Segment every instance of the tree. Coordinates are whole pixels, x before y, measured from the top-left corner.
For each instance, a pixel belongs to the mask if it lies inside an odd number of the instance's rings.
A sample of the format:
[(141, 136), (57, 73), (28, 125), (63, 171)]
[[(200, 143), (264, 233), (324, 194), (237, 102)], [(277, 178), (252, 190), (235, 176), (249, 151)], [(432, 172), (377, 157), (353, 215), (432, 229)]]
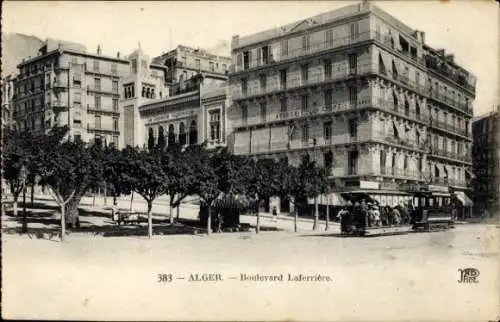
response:
[[(299, 167), (290, 166), (286, 167), (286, 172), (282, 172), (281, 178), (283, 183), (282, 189), (289, 195), (294, 204), (295, 208), (294, 224), (295, 232), (297, 231), (298, 208), (301, 207), (307, 206), (308, 198), (314, 198), (327, 191), (329, 186), (328, 183), (326, 173), (323, 169), (317, 166), (316, 162), (311, 160), (309, 154), (307, 154), (302, 157)], [(317, 211), (315, 214), (313, 229), (317, 230), (318, 224), (318, 220)]]
[(130, 178), (126, 175), (129, 164), (130, 166), (129, 159), (125, 157), (125, 154), (120, 151), (113, 146), (105, 147), (103, 158), (103, 177), (106, 182), (111, 185), (111, 192), (113, 196), (113, 204), (117, 203), (116, 202), (116, 198), (123, 194), (127, 194), (131, 193), (131, 185)]
[(166, 160), (164, 170), (168, 177), (168, 181), (167, 194), (169, 195), (170, 217), (170, 222), (172, 225), (174, 218), (172, 209), (177, 208), (177, 214), (179, 214), (179, 208), (182, 201), (188, 196), (196, 193), (196, 189), (197, 183), (194, 165), (196, 162), (196, 158), (200, 156), (196, 151), (197, 147), (189, 147), (183, 150), (179, 145), (169, 146), (167, 150), (168, 160)]
[(156, 149), (150, 151), (134, 149), (130, 147), (123, 149), (124, 157), (129, 159), (129, 164), (125, 172), (126, 179), (130, 184), (131, 189), (143, 197), (147, 203), (148, 229), (148, 237), (152, 238), (153, 233), (152, 226), (152, 210), (153, 202), (160, 196), (167, 192), (168, 184), (168, 177), (164, 171), (163, 163), (164, 161), (164, 153)]
[(47, 186), (53, 197), (60, 208), (61, 216), (61, 241), (65, 238), (67, 223), (73, 226), (78, 226), (78, 205), (82, 197), (100, 174), (100, 160), (96, 159), (97, 154), (93, 148), (89, 147), (83, 141), (67, 141), (55, 146), (46, 146), (44, 151), (39, 157), (40, 167), (41, 184)]
[(256, 160), (249, 157), (240, 168), (240, 173), (242, 173), (244, 179), (242, 183), (244, 185), (247, 196), (255, 201), (257, 205), (256, 210), (256, 233), (260, 233), (260, 216), (259, 205), (261, 200), (269, 200), (270, 198), (279, 194), (279, 164), (272, 159), (265, 158)]
[(166, 145), (165, 137), (164, 132), (164, 130), (162, 126), (159, 127), (158, 139), (157, 148), (158, 148), (163, 151)]

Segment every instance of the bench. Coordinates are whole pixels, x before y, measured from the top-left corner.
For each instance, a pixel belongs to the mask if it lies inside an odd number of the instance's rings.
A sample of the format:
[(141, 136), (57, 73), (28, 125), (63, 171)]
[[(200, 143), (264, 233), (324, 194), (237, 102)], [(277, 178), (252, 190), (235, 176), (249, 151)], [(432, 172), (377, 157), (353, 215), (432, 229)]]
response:
[(135, 211), (118, 210), (116, 214), (113, 219), (114, 220), (116, 224), (120, 225), (121, 224), (125, 225), (126, 224), (139, 224), (140, 222), (140, 216), (144, 213)]

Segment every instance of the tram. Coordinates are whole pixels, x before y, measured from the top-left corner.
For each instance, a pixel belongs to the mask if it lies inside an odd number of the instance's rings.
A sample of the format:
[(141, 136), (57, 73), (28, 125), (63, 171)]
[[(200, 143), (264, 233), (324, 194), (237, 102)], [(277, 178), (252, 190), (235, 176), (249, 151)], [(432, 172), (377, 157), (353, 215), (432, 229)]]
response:
[(350, 205), (344, 208), (339, 214), (341, 230), (341, 234), (345, 236), (371, 236), (405, 234), (411, 232), (417, 232), (441, 230), (446, 230), (453, 227), (454, 219), (452, 215), (452, 211), (453, 205), (450, 193), (436, 192), (424, 188), (419, 190), (410, 192), (410, 199), (406, 203), (390, 206), (380, 206), (376, 200), (363, 198), (360, 203), (359, 198), (353, 199), (353, 203), (350, 199)]

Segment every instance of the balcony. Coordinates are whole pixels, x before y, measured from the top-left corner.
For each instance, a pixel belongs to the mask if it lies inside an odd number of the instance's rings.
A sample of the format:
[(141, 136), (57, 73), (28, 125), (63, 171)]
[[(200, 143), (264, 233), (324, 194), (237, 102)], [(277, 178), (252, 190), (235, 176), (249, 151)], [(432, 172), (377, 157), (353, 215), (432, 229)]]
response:
[(96, 93), (108, 95), (119, 96), (119, 93), (117, 89), (116, 90), (110, 89), (105, 89), (99, 86), (95, 86), (89, 85), (87, 87), (87, 91)]
[(272, 54), (268, 57), (267, 61), (261, 58), (260, 60), (254, 59), (248, 61), (242, 62), (241, 66), (233, 66), (231, 72), (234, 73), (239, 73), (261, 68), (265, 66), (270, 66), (291, 61), (298, 58), (305, 58), (308, 56), (316, 55), (332, 49), (340, 50), (345, 47), (371, 40), (372, 38), (371, 31), (360, 33), (354, 37), (348, 36), (335, 38), (330, 41), (323, 42), (311, 43), (309, 47), (305, 48), (297, 48), (292, 50), (288, 50), (280, 53), (274, 58)]
[(396, 110), (393, 101), (389, 100), (385, 100), (376, 96), (373, 100), (373, 107), (374, 107), (388, 113), (402, 117), (412, 121), (419, 122), (425, 124), (429, 123), (429, 115), (424, 112), (417, 113), (417, 111), (407, 110), (403, 107), (398, 105)]
[(57, 100), (52, 103), (54, 110), (59, 111), (65, 110), (68, 109), (69, 106), (67, 102), (65, 102)]
[(438, 63), (445, 60), (444, 57), (439, 57), (435, 55), (426, 55), (424, 58), (424, 63), (425, 67), (442, 76), (473, 94), (475, 94), (475, 86), (469, 83), (467, 79), (469, 77), (469, 73), (459, 68), (454, 68), (449, 66), (445, 64)]
[(265, 88), (261, 88), (260, 86), (251, 87), (247, 87), (246, 90), (238, 90), (233, 92), (232, 95), (233, 100), (239, 100), (253, 98), (266, 95), (275, 94), (282, 92), (301, 89), (347, 79), (372, 74), (376, 72), (375, 66), (370, 62), (359, 64), (356, 68), (352, 69), (347, 68), (340, 70), (332, 71), (332, 75), (325, 75), (323, 72), (309, 73), (306, 80), (300, 78), (290, 79), (285, 82), (287, 83), (277, 83), (267, 82)]
[(469, 137), (469, 134), (467, 130), (459, 128), (459, 127), (447, 123), (442, 121), (434, 120), (431, 119), (430, 123), (429, 121), (429, 126), (435, 129), (442, 130), (443, 130), (449, 133), (456, 134), (457, 134), (463, 137)]
[(422, 180), (424, 180), (425, 176), (423, 172), (422, 171), (414, 170), (407, 169), (394, 167), (395, 168), (389, 167), (383, 167), (380, 169), (380, 173), (382, 176), (395, 177), (403, 179)]
[(434, 100), (442, 104), (444, 104), (456, 110), (459, 110), (469, 115), (473, 115), (473, 109), (466, 104), (468, 103), (456, 101), (453, 97), (452, 97), (436, 91), (431, 88), (426, 88), (426, 92), (428, 96), (429, 97)]
[(472, 159), (471, 157), (467, 155), (449, 151), (435, 147), (436, 146), (432, 146), (431, 145), (429, 154), (432, 156), (436, 156), (448, 159), (455, 160), (456, 162), (456, 160), (467, 163), (472, 163)]
[(87, 106), (87, 112), (90, 114), (95, 114), (113, 116), (120, 116), (120, 112), (117, 110), (112, 109), (114, 108), (108, 107), (103, 108), (92, 106), (91, 107), (88, 103)]
[(57, 81), (53, 83), (52, 86), (54, 90), (58, 89), (63, 90), (67, 88), (68, 88), (68, 84), (66, 83), (64, 83), (60, 81)]
[(119, 133), (119, 131), (117, 130), (105, 128), (100, 127), (100, 128), (93, 126), (93, 127), (89, 125), (86, 130), (90, 133), (105, 134), (113, 134), (118, 135)]

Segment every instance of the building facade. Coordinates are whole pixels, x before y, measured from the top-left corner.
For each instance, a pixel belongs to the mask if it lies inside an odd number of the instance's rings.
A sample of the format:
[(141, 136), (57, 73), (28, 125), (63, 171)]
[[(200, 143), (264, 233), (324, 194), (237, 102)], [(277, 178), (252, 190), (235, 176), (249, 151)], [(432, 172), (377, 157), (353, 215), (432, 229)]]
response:
[(475, 97), (475, 77), (454, 62), (454, 56), (425, 45), (425, 33), (412, 29), (377, 7), (366, 1), (283, 26), (244, 37), (234, 36), (231, 44), (233, 68), (229, 74), (229, 91), (231, 98), (228, 115), (233, 153), (279, 157), (287, 155), (291, 163), (298, 163), (302, 154), (307, 153), (328, 170), (333, 185), (340, 191), (365, 189), (383, 204), (393, 204), (409, 197), (402, 190), (424, 184), (438, 190), (456, 192), (464, 203), (470, 205), (467, 194), (471, 177), (471, 144), (470, 121), (472, 117), (472, 103)]
[(231, 59), (232, 58), (213, 54), (204, 49), (198, 48), (194, 48), (182, 45), (180, 45), (164, 54), (153, 59), (153, 63), (159, 65), (165, 66), (169, 69), (165, 76), (166, 83), (170, 85), (178, 84), (179, 85), (201, 72), (202, 73), (213, 77), (222, 76), (226, 77), (231, 63)]
[(163, 82), (165, 68), (161, 66), (148, 66), (148, 62), (144, 63), (145, 57), (140, 49), (134, 52), (129, 59), (121, 58), (119, 52), (116, 57), (103, 56), (99, 47), (94, 55), (89, 53), (83, 45), (62, 41), (48, 39), (40, 50), (37, 57), (25, 59), (18, 65), (19, 74), (14, 84), (13, 119), (20, 130), (44, 131), (56, 125), (69, 127), (69, 137), (86, 141), (101, 140), (111, 143), (120, 148), (127, 144), (136, 145), (134, 139), (141, 134), (134, 130), (134, 126), (128, 126), (131, 118), (138, 119), (137, 107), (142, 101), (160, 98), (162, 91), (165, 91)]
[(483, 214), (486, 209), (491, 214), (495, 214), (499, 212), (500, 179), (500, 126), (500, 105), (494, 111), (476, 118), (473, 123), (472, 127), (473, 139), (473, 168), (475, 176), (474, 185), (474, 208), (476, 214)]
[(182, 92), (161, 100), (141, 105), (139, 109), (145, 130), (145, 142), (151, 142), (158, 145), (160, 136), (164, 138), (165, 146), (176, 144), (183, 146), (201, 143), (206, 141), (209, 147), (225, 145), (225, 124), (226, 91), (227, 87), (223, 81), (211, 78), (202, 74), (198, 74), (187, 80)]
[(14, 75), (8, 75), (2, 79), (2, 118), (1, 123), (2, 129), (8, 128), (11, 126), (12, 118), (12, 105), (14, 93)]

